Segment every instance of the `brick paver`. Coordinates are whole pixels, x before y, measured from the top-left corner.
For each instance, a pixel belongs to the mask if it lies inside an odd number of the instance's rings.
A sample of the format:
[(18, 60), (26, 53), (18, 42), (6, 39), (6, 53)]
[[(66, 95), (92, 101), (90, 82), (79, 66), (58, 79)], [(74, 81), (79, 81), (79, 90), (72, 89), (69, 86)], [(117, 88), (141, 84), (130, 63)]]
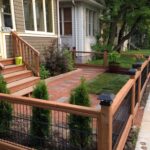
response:
[[(83, 77), (87, 80), (90, 80), (94, 78), (98, 75), (104, 72), (105, 71), (104, 69), (96, 68), (82, 68), (82, 70), (80, 72), (72, 74), (73, 75), (67, 75), (69, 76), (59, 79), (57, 79), (48, 83), (48, 91), (50, 96), (50, 100), (61, 102), (68, 102), (71, 90), (78, 86), (80, 84), (80, 80), (82, 76)], [(92, 100), (91, 102), (93, 107), (97, 107), (96, 104), (97, 106), (99, 102), (98, 101), (94, 95), (90, 95), (90, 97)]]

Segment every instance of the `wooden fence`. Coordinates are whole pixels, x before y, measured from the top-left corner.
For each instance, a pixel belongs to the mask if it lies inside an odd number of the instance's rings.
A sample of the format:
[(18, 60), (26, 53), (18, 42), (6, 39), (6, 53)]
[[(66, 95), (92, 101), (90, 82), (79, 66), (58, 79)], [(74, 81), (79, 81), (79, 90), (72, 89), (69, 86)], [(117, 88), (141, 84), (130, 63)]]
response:
[[(29, 138), (30, 136), (30, 130), (31, 122), (33, 115), (33, 108), (41, 108), (45, 110), (51, 110), (51, 117), (50, 132), (51, 138), (47, 139), (46, 140), (45, 150), (48, 147), (52, 149), (67, 150), (121, 150), (123, 149), (134, 119), (138, 110), (146, 85), (149, 79), (150, 65), (150, 60), (149, 58), (140, 66), (138, 66), (137, 71), (132, 74), (131, 77), (114, 98), (112, 103), (107, 101), (101, 103), (101, 108), (99, 109), (73, 105), (64, 103), (60, 103), (52, 101), (46, 101), (32, 98), (20, 97), (16, 97), (5, 94), (0, 94), (0, 101), (6, 101), (11, 104), (13, 110), (12, 114), (12, 119), (8, 133), (7, 131), (8, 136), (4, 135), (0, 132), (0, 138), (4, 141), (0, 142), (0, 146), (11, 149), (11, 144), (13, 150), (15, 144), (21, 144), (17, 145), (21, 149), (28, 149), (27, 147), (35, 148), (30, 142)], [(74, 115), (80, 118), (89, 117), (91, 121), (90, 124), (91, 129), (90, 133), (84, 133), (84, 125), (82, 130), (76, 129), (71, 129), (68, 118), (70, 115)], [(88, 143), (88, 147), (82, 147), (75, 145), (69, 140), (71, 133), (79, 133), (79, 135), (84, 135), (82, 141), (87, 135), (91, 138)], [(22, 145), (27, 148), (19, 146)], [(38, 121), (37, 124), (41, 124)]]

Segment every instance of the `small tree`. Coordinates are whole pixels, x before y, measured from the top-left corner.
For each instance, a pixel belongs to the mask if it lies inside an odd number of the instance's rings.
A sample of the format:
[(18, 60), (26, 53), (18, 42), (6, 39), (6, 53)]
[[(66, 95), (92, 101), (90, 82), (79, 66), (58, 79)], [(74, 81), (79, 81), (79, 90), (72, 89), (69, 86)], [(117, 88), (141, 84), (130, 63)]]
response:
[[(69, 117), (69, 121), (70, 135), (70, 144), (76, 147), (82, 148), (82, 149), (89, 145), (91, 141), (91, 138), (92, 130), (90, 125), (91, 121), (90, 117), (85, 117), (71, 114)], [(90, 102), (88, 94), (87, 89), (85, 82), (85, 79), (82, 79), (81, 82), (80, 86), (76, 88), (76, 89), (72, 91), (70, 99), (70, 103), (72, 104), (86, 106), (90, 107)]]
[[(10, 129), (10, 124), (12, 120), (12, 108), (11, 104), (4, 100), (0, 100), (0, 135), (2, 136), (6, 136), (8, 133)], [(6, 81), (5, 83), (4, 79), (2, 75), (0, 75), (0, 93), (4, 93), (6, 94), (10, 92), (8, 91)]]
[[(50, 130), (49, 128), (51, 120), (50, 119), (50, 111), (45, 109), (34, 107), (33, 106), (32, 112), (31, 129), (30, 128), (31, 136), (31, 141), (32, 145), (36, 146), (37, 147), (43, 146), (46, 140), (49, 136)], [(35, 88), (33, 92), (33, 96), (34, 98), (38, 98), (44, 100), (48, 100), (49, 98), (47, 88), (44, 81), (40, 81)]]

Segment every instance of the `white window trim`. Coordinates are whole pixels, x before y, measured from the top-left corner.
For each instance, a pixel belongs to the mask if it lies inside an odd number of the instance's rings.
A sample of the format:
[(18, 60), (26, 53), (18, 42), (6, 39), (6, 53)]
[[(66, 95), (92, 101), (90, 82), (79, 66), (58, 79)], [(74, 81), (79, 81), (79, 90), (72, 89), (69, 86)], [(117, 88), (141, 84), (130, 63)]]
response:
[[(45, 6), (45, 0), (42, 0), (43, 4), (43, 9), (44, 13), (43, 11), (44, 19), (44, 30), (46, 31), (38, 31), (37, 28), (37, 24), (36, 13), (36, 9), (35, 0), (32, 0), (33, 8), (33, 17), (34, 27), (34, 31), (32, 30), (26, 30), (25, 28), (25, 33), (37, 34), (41, 35), (45, 34), (43, 35), (47, 34), (45, 35), (56, 35), (55, 30), (55, 25), (54, 20), (55, 22), (54, 17), (54, 0), (52, 0), (52, 23), (53, 21), (52, 26), (53, 31), (51, 32), (47, 32), (47, 28), (46, 15), (46, 6), (45, 8), (46, 4)], [(26, 29), (26, 24), (25, 27)], [(24, 9), (24, 6), (23, 7)]]
[(14, 9), (15, 11), (14, 6), (14, 0), (10, 0), (11, 9), (12, 21), (13, 29), (11, 30), (16, 31), (16, 25), (15, 18), (15, 14)]

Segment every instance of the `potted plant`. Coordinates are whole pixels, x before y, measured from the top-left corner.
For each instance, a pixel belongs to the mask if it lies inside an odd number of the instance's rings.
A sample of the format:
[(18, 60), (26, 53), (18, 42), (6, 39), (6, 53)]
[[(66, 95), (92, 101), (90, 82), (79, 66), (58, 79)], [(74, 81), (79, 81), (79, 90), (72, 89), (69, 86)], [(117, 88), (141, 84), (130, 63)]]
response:
[(120, 66), (119, 60), (118, 59), (120, 58), (120, 54), (118, 52), (112, 51), (114, 52), (109, 53), (109, 71), (112, 72), (117, 72), (119, 70)]

